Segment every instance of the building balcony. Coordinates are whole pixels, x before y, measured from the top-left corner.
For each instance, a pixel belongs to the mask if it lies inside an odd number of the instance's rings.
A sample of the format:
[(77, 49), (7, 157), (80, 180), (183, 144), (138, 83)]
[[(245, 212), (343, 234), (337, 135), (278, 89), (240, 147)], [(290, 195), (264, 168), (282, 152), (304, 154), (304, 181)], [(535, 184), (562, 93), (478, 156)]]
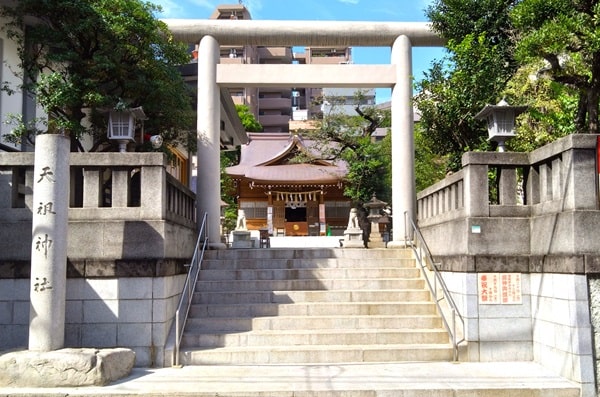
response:
[(285, 110), (287, 113), (291, 107), (291, 98), (259, 98), (259, 105), (260, 109), (280, 109)]
[(265, 127), (282, 126), (286, 126), (286, 129), (290, 119), (290, 115), (259, 115), (259, 121), (261, 125)]
[(271, 63), (271, 61), (277, 61), (277, 63), (291, 63), (293, 58), (291, 48), (287, 47), (262, 47), (258, 48), (258, 52), (260, 63)]
[(291, 88), (279, 87), (261, 87), (260, 92), (263, 97), (274, 97), (291, 98), (292, 93), (292, 89)]
[(349, 62), (345, 57), (341, 56), (339, 57), (312, 57), (311, 60), (311, 64), (331, 64), (336, 65), (341, 64), (345, 64)]
[(220, 59), (220, 63), (223, 64), (244, 64), (246, 63), (244, 58), (239, 57), (235, 58), (225, 57), (221, 57)]

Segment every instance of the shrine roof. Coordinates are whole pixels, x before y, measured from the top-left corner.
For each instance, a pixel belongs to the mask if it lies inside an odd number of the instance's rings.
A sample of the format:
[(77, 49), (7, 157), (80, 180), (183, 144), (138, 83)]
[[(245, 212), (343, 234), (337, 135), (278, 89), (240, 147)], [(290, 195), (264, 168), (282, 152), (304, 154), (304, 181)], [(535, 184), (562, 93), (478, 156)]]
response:
[(249, 140), (247, 144), (241, 146), (240, 164), (226, 168), (226, 173), (233, 177), (242, 177), (256, 181), (269, 182), (283, 182), (316, 183), (320, 182), (327, 183), (337, 182), (345, 176), (347, 172), (346, 163), (340, 160), (335, 162), (323, 160), (318, 160), (311, 163), (294, 163), (286, 160), (294, 156), (294, 151), (301, 151), (317, 158), (319, 154), (317, 149), (321, 144), (313, 140), (303, 139), (300, 135), (285, 133), (248, 133)]

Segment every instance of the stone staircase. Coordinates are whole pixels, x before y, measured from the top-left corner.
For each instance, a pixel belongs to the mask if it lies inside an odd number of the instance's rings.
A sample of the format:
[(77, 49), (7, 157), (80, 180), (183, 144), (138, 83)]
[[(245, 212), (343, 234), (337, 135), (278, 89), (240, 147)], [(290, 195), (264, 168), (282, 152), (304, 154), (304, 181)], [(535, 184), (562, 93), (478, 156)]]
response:
[(452, 349), (449, 339), (424, 281), (409, 250), (316, 248), (312, 249), (239, 249), (207, 251), (182, 340), (180, 360), (182, 365), (237, 365), (373, 363), (420, 361), (452, 361)]

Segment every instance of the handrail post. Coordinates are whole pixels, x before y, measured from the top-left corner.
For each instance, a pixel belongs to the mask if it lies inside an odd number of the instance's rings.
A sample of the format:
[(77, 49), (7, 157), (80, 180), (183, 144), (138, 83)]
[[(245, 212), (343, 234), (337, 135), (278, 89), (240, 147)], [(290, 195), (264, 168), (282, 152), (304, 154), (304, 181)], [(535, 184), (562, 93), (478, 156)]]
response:
[[(184, 328), (189, 312), (197, 279), (199, 275), (201, 265), (206, 247), (207, 233), (206, 235), (207, 221), (207, 214), (205, 213), (203, 217), (194, 252), (184, 285), (175, 315), (175, 343), (173, 363), (175, 367), (181, 367), (179, 354), (180, 352), (180, 345)], [(182, 309), (184, 311), (182, 317)]]
[(452, 325), (453, 333), (452, 338), (453, 338), (452, 342), (453, 348), (453, 361), (458, 361), (458, 349), (456, 333), (456, 311), (453, 307), (451, 310), (452, 314)]
[(408, 240), (408, 211), (405, 211), (404, 214), (404, 248), (407, 248)]
[[(464, 332), (464, 321), (448, 288), (439, 272), (427, 245), (420, 231), (410, 216), (405, 211), (405, 228), (410, 227), (414, 234), (414, 240), (410, 245), (421, 269), (425, 280), (433, 297), (445, 328), (450, 335), (453, 351), (453, 357), (454, 361), (458, 361), (458, 345), (466, 340), (464, 336), (458, 341), (456, 318), (460, 320)], [(452, 318), (448, 319), (439, 302), (443, 299), (446, 301), (450, 310)], [(434, 282), (432, 283), (428, 274), (427, 261), (431, 264)], [(442, 293), (441, 298), (438, 298), (438, 282)], [(405, 231), (406, 235), (405, 241), (405, 245), (408, 244), (408, 232)]]
[(178, 367), (179, 365), (180, 337), (180, 332), (179, 328), (180, 320), (180, 313), (178, 308), (175, 315), (176, 319), (176, 327), (175, 334), (176, 332), (175, 347), (174, 362), (174, 366)]

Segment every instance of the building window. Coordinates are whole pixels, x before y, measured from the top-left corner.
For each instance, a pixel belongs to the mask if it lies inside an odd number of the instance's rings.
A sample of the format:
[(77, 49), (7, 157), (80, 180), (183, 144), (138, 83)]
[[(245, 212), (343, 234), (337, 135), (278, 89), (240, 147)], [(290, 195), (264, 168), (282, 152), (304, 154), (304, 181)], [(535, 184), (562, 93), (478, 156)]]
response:
[(267, 217), (267, 209), (268, 203), (265, 201), (241, 201), (240, 204), (240, 209), (244, 210), (247, 219), (253, 218), (266, 219)]
[(329, 201), (325, 203), (325, 212), (327, 218), (346, 218), (349, 216), (350, 206), (350, 201)]

